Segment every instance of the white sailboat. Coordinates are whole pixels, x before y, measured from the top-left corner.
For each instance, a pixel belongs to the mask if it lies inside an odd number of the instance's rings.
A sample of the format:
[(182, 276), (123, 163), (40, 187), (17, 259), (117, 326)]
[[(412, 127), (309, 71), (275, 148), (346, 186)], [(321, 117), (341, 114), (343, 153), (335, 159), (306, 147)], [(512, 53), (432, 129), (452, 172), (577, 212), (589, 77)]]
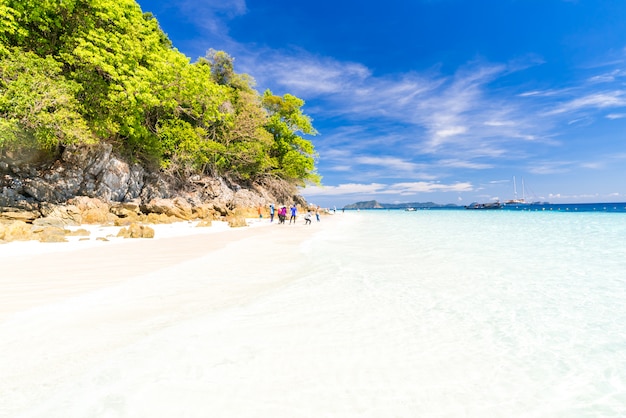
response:
[(515, 176), (513, 176), (514, 194), (514, 198), (510, 200), (504, 201), (505, 205), (527, 205), (529, 204), (525, 199), (524, 181), (522, 177), (522, 199), (518, 198), (516, 186), (516, 181)]

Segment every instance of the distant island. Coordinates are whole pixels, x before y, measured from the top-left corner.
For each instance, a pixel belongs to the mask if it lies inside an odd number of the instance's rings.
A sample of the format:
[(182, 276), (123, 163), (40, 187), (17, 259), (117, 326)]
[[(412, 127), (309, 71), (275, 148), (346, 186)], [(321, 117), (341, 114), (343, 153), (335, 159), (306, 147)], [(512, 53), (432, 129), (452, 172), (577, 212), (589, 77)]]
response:
[(358, 202), (344, 206), (344, 209), (398, 209), (417, 208), (446, 208), (448, 207), (453, 208), (458, 207), (458, 205), (452, 204), (439, 204), (432, 202), (420, 202), (398, 203), (380, 203), (374, 199), (370, 201), (366, 201)]

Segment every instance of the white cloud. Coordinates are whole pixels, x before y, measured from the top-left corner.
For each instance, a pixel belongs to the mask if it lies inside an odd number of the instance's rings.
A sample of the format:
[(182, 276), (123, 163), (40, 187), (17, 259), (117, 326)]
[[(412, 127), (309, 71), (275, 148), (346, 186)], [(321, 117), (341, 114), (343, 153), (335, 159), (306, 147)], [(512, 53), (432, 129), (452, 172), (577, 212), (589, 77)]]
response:
[(616, 69), (607, 73), (600, 74), (593, 76), (589, 78), (589, 82), (594, 83), (610, 83), (614, 82), (619, 78), (624, 76), (624, 71)]
[(302, 193), (308, 196), (336, 196), (363, 195), (374, 194), (378, 193), (386, 187), (384, 184), (377, 183), (363, 184), (349, 183), (347, 184), (342, 184), (335, 186), (310, 186), (302, 189)]
[(370, 77), (370, 72), (365, 66), (355, 63), (343, 63), (327, 58), (317, 58), (304, 53), (283, 55), (274, 51), (269, 58), (265, 53), (261, 58), (265, 61), (261, 64), (256, 62), (251, 65), (255, 72), (254, 76), (262, 82), (268, 83), (270, 81), (278, 83), (293, 94), (308, 97), (330, 94), (336, 94), (346, 89), (363, 85), (365, 80)]
[(594, 108), (599, 109), (615, 107), (621, 107), (626, 106), (626, 99), (625, 92), (621, 90), (614, 91), (611, 91), (599, 93), (591, 93), (564, 103), (547, 113), (549, 115), (553, 115), (572, 112), (588, 108)]
[(467, 132), (467, 128), (463, 126), (450, 126), (443, 129), (434, 132), (436, 138), (440, 139), (444, 139), (450, 137), (462, 134)]
[(493, 164), (477, 163), (469, 161), (460, 160), (454, 159), (447, 159), (443, 160), (438, 160), (437, 165), (446, 167), (461, 168), (465, 168), (478, 170), (487, 169), (493, 168)]
[(414, 170), (418, 167), (418, 165), (404, 160), (400, 158), (394, 157), (386, 157), (366, 156), (358, 157), (354, 159), (355, 163), (366, 165), (373, 165), (382, 167), (388, 169), (406, 171), (412, 172)]
[(484, 121), (484, 125), (494, 127), (509, 127), (514, 126), (517, 124), (513, 121), (492, 120)]
[(544, 161), (535, 163), (530, 167), (529, 167), (528, 171), (534, 174), (551, 174), (566, 173), (570, 171), (573, 164), (573, 162), (559, 161)]
[(354, 183), (341, 184), (336, 186), (314, 186), (308, 187), (302, 190), (303, 194), (309, 197), (317, 197), (324, 196), (328, 197), (337, 196), (342, 196), (347, 197), (357, 195), (365, 196), (370, 195), (414, 195), (418, 193), (449, 192), (466, 192), (474, 190), (472, 184), (468, 182), (462, 182), (450, 184), (444, 184), (437, 182), (402, 182), (388, 185), (379, 183), (362, 184)]
[(212, 35), (223, 38), (227, 38), (228, 30), (228, 22), (235, 17), (240, 16), (246, 13), (247, 9), (245, 0), (185, 0), (175, 3), (181, 12), (197, 26), (207, 31)]
[(340, 172), (349, 172), (353, 170), (352, 166), (348, 165), (334, 165), (329, 168), (329, 171)]
[(397, 183), (390, 186), (388, 193), (411, 194), (420, 193), (443, 192), (466, 192), (474, 190), (472, 184), (468, 182), (462, 182), (451, 184), (443, 184), (436, 182), (408, 182), (406, 183)]
[(535, 91), (530, 91), (519, 94), (520, 97), (524, 97), (541, 96), (545, 94), (545, 93), (541, 91), (533, 90)]
[(606, 165), (606, 163), (604, 162), (586, 162), (580, 164), (580, 167), (588, 169), (592, 169), (596, 170), (604, 168)]

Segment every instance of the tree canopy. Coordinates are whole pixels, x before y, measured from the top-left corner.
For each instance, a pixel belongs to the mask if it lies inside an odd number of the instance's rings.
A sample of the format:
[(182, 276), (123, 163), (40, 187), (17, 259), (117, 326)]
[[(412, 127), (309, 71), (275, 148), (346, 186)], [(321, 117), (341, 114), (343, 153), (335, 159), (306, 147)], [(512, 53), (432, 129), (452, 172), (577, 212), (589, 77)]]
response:
[(304, 101), (292, 95), (277, 96), (268, 91), (259, 95), (250, 76), (234, 72), (234, 59), (223, 51), (208, 50), (206, 57), (193, 61), (175, 49), (153, 15), (142, 12), (135, 0), (0, 0), (0, 147), (27, 145), (54, 151), (70, 144), (89, 144), (103, 141), (113, 144), (119, 153), (150, 168), (164, 170), (182, 177), (197, 174), (228, 175), (238, 179), (255, 181), (266, 176), (276, 176), (300, 185), (320, 180), (315, 169), (316, 152), (312, 143), (303, 136), (316, 134), (309, 117), (302, 112)]

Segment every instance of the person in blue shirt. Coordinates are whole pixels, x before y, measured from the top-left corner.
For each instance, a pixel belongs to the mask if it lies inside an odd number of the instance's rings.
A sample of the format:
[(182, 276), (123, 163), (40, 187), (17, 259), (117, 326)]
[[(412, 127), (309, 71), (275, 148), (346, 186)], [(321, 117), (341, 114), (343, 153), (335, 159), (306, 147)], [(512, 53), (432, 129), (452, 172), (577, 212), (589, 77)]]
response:
[(275, 212), (275, 208), (273, 203), (272, 202), (269, 206), (270, 214), (270, 222), (273, 222)]
[(295, 204), (293, 204), (290, 208), (291, 213), (290, 220), (290, 224), (291, 224), (293, 220), (294, 224), (296, 223), (297, 209)]

